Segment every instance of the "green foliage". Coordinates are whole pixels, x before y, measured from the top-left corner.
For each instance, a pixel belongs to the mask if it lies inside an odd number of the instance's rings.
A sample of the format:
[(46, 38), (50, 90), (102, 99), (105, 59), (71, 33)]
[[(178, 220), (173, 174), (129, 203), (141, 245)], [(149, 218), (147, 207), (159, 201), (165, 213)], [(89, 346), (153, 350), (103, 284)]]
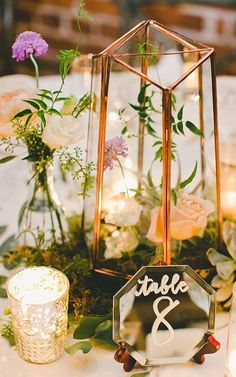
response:
[(93, 337), (96, 335), (96, 330), (100, 324), (104, 323), (110, 316), (84, 316), (79, 322), (78, 326), (75, 331), (73, 337), (76, 339), (85, 339)]
[(72, 112), (72, 115), (77, 118), (81, 113), (89, 109), (90, 109), (91, 104), (92, 102), (92, 98), (90, 94), (91, 93), (87, 93), (82, 97), (81, 97), (79, 101), (76, 104)]
[(197, 171), (197, 162), (196, 160), (194, 168), (192, 172), (188, 178), (180, 183), (180, 188), (182, 189), (186, 187), (186, 186), (192, 182), (196, 175)]
[[(196, 135), (204, 137), (204, 135), (202, 131), (198, 128), (190, 121), (189, 120), (185, 121), (184, 121), (183, 117), (184, 109), (184, 105), (182, 105), (177, 114), (177, 119), (172, 115), (171, 121), (172, 125), (172, 129), (175, 134), (180, 135), (185, 135), (184, 128), (185, 127), (191, 132)], [(175, 99), (174, 105), (175, 111), (176, 109), (176, 101)], [(172, 103), (172, 108), (173, 106), (173, 101)]]
[(5, 157), (1, 159), (0, 160), (0, 164), (2, 164), (10, 161), (15, 158), (17, 157), (15, 156), (9, 156)]
[(154, 137), (156, 137), (156, 130), (151, 125), (155, 122), (154, 121), (150, 115), (154, 112), (159, 112), (159, 110), (153, 106), (153, 96), (154, 96), (156, 92), (152, 90), (151, 94), (147, 96), (147, 90), (150, 85), (151, 84), (145, 84), (141, 89), (138, 95), (138, 105), (136, 104), (132, 104), (130, 103), (131, 108), (137, 112), (141, 122), (143, 122), (146, 130), (148, 134)]
[(79, 350), (80, 350), (85, 354), (89, 352), (92, 348), (92, 344), (88, 341), (81, 341), (83, 342), (78, 342), (70, 346), (65, 348), (65, 350), (68, 354), (72, 356), (73, 355)]
[(2, 275), (0, 275), (0, 286), (6, 282), (7, 281), (7, 277)]
[(16, 236), (12, 235), (8, 237), (3, 243), (0, 247), (0, 256), (7, 252), (11, 249), (15, 242), (15, 237)]
[(5, 338), (9, 343), (10, 346), (14, 346), (15, 344), (15, 340), (12, 327), (12, 323), (10, 321), (9, 323), (5, 323), (2, 325), (1, 326), (1, 336)]
[(93, 162), (88, 162), (85, 164), (83, 164), (83, 155), (82, 151), (79, 147), (75, 147), (73, 152), (69, 151), (69, 149), (65, 147), (59, 157), (61, 166), (64, 170), (72, 173), (72, 178), (75, 180), (80, 180), (82, 181), (81, 185), (82, 191), (79, 195), (86, 196), (91, 188), (93, 188), (94, 182), (94, 178), (92, 174), (95, 170), (95, 166)]
[(58, 58), (59, 60), (59, 72), (61, 76), (62, 83), (64, 84), (65, 79), (71, 68), (72, 64), (74, 60), (79, 54), (78, 50), (71, 49), (69, 50), (61, 50), (60, 49)]
[(147, 42), (143, 42), (145, 43), (140, 44), (138, 48), (138, 50), (139, 54), (143, 55), (143, 59), (144, 57), (149, 63), (150, 64), (156, 64), (157, 60), (157, 54), (159, 50), (159, 47), (153, 45), (153, 44)]
[(136, 373), (130, 376), (133, 377), (149, 377), (150, 376), (150, 372), (145, 372), (141, 373)]
[(5, 288), (0, 287), (0, 298), (7, 298), (7, 292)]

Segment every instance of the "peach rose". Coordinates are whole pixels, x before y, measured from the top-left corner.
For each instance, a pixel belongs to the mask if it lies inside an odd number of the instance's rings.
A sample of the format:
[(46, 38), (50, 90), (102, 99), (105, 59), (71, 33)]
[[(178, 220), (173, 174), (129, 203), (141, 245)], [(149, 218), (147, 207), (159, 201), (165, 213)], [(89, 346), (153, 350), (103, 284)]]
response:
[[(194, 236), (200, 235), (204, 230), (207, 224), (207, 216), (215, 210), (214, 205), (211, 201), (198, 198), (192, 195), (188, 195), (186, 194), (179, 198), (178, 198), (176, 206), (172, 205), (171, 209), (170, 220), (170, 227), (171, 237), (177, 240), (185, 240), (190, 238)], [(163, 228), (164, 230), (162, 211), (162, 207), (155, 207), (151, 212), (151, 221), (149, 229), (146, 237), (154, 243), (158, 243), (162, 242), (163, 238)]]
[(22, 89), (18, 89), (14, 91), (6, 92), (0, 94), (0, 138), (14, 136), (15, 134), (12, 122), (11, 121), (17, 113), (23, 110), (28, 107), (27, 103), (23, 102), (22, 99), (27, 99), (31, 97), (35, 93), (31, 90)]

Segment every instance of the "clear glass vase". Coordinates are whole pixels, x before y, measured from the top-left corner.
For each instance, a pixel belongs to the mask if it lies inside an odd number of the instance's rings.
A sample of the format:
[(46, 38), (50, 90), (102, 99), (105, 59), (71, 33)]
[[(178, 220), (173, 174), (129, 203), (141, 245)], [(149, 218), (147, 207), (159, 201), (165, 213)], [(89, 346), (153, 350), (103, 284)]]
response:
[(53, 243), (64, 241), (66, 237), (68, 226), (65, 215), (65, 209), (60, 200), (55, 189), (52, 164), (48, 164), (39, 169), (39, 168), (34, 162), (30, 167), (31, 177), (29, 183), (29, 194), (27, 199), (21, 208), (18, 219), (18, 229), (19, 233), (17, 243), (20, 246), (38, 246), (42, 249), (46, 248)]

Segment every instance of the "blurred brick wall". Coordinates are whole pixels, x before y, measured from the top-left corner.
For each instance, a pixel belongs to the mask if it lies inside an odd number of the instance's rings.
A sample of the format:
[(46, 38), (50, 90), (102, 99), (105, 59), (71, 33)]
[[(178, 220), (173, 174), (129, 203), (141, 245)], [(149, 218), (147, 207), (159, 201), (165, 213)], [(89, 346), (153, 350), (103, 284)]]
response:
[[(214, 46), (217, 51), (217, 61), (218, 73), (225, 73), (236, 74), (236, 8), (224, 7), (202, 6), (193, 1), (193, 4), (171, 5), (161, 5), (155, 4), (142, 7), (143, 17), (147, 19), (154, 19), (190, 37)], [(15, 2), (14, 18), (15, 17), (14, 34), (27, 30), (33, 30), (39, 32), (48, 42), (50, 47), (48, 55), (40, 60), (40, 67), (43, 74), (56, 72), (57, 66), (56, 56), (59, 49), (73, 48), (77, 45), (79, 38), (77, 23), (77, 11), (79, 0), (21, 0)], [(95, 53), (101, 51), (123, 33), (122, 29), (123, 19), (116, 1), (108, 0), (86, 0), (86, 8), (93, 20), (82, 19), (81, 24), (83, 35), (81, 43), (81, 52), (86, 53), (90, 52)], [(20, 64), (12, 64), (12, 72), (33, 72), (30, 62), (25, 62)], [(3, 46), (0, 42), (0, 56), (3, 57)], [(3, 59), (0, 58), (0, 74), (4, 72), (1, 68)], [(2, 36), (2, 26), (0, 17), (0, 36)], [(6, 54), (10, 57), (11, 53), (9, 48)], [(132, 15), (129, 16), (134, 24), (137, 20), (132, 20)]]
[[(50, 45), (48, 56), (41, 58), (41, 72), (46, 73), (53, 73), (56, 69), (56, 57), (59, 49), (75, 48), (79, 40), (79, 35), (77, 21), (78, 0), (22, 0), (17, 2), (14, 10), (15, 24), (15, 35), (26, 30), (32, 30), (41, 33)], [(121, 25), (121, 20), (118, 7), (110, 0), (87, 0), (86, 8), (93, 20), (88, 20), (84, 18), (81, 19), (81, 26), (83, 33), (81, 44), (81, 53), (87, 53), (91, 52), (94, 53), (101, 51), (122, 34)], [(21, 72), (30, 72), (31, 68), (28, 62), (14, 65), (14, 71)]]

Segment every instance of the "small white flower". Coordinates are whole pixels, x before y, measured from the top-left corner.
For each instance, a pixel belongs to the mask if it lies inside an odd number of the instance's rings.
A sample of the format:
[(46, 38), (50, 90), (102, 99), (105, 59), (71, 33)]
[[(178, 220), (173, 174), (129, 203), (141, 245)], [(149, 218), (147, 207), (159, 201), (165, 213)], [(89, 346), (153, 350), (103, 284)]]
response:
[(42, 137), (43, 142), (48, 145), (51, 149), (55, 149), (72, 144), (77, 143), (83, 136), (83, 131), (79, 123), (77, 118), (69, 115), (65, 115), (61, 117), (57, 115), (48, 115), (44, 118), (46, 118), (46, 125), (43, 132)]

